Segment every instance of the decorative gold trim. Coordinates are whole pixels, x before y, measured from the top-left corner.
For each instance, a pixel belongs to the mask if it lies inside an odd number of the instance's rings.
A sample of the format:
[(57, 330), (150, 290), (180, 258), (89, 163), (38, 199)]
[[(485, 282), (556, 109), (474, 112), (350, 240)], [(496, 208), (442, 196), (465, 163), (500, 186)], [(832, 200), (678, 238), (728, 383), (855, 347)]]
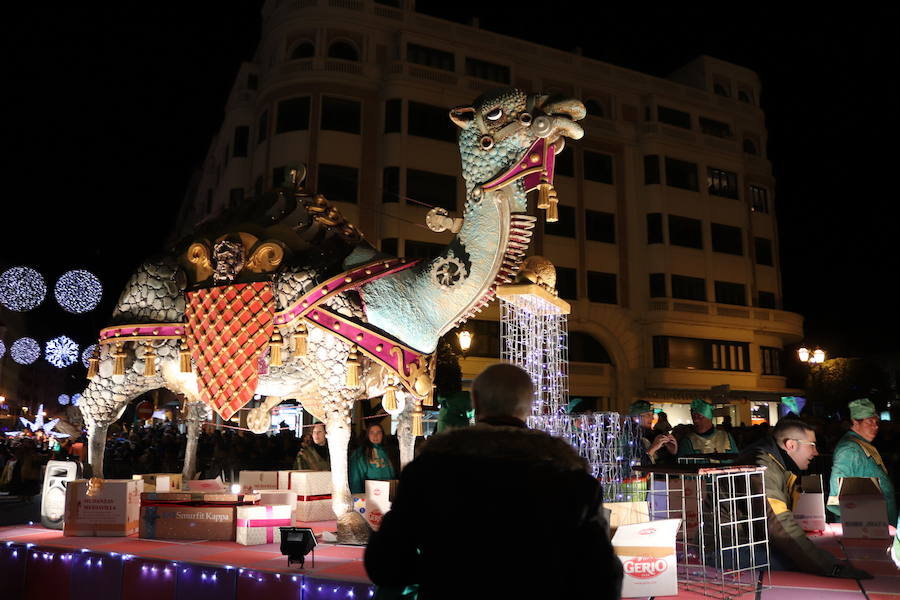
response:
[(281, 263), (284, 256), (284, 250), (280, 245), (274, 242), (264, 242), (258, 246), (246, 264), (245, 268), (254, 273), (265, 273), (274, 271)]
[(207, 243), (205, 242), (194, 242), (188, 249), (185, 254), (185, 258), (188, 264), (193, 265), (195, 282), (203, 281), (211, 277), (213, 272), (210, 255), (210, 249)]

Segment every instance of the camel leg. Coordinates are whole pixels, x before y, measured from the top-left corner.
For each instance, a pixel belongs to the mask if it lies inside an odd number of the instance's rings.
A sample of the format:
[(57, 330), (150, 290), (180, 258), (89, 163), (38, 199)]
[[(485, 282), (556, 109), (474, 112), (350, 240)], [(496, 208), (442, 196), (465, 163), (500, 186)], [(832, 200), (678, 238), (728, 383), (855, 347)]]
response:
[(332, 504), (335, 514), (338, 518), (352, 509), (352, 503), (348, 477), (348, 459), (347, 454), (351, 433), (348, 417), (337, 411), (332, 411), (326, 415), (326, 428), (331, 464), (331, 472), (333, 489), (332, 494)]
[(398, 416), (397, 428), (396, 430), (400, 452), (400, 466), (402, 470), (414, 458), (415, 438), (412, 434), (412, 415), (415, 404), (412, 396), (407, 394), (405, 408)]
[(190, 401), (186, 399), (184, 412), (187, 425), (187, 435), (182, 476), (183, 480), (190, 480), (194, 477), (197, 467), (197, 450), (199, 437), (202, 424), (208, 419), (209, 408), (201, 401)]
[(103, 469), (106, 440), (109, 422), (92, 422), (88, 427), (88, 462), (90, 466), (91, 476), (103, 478)]

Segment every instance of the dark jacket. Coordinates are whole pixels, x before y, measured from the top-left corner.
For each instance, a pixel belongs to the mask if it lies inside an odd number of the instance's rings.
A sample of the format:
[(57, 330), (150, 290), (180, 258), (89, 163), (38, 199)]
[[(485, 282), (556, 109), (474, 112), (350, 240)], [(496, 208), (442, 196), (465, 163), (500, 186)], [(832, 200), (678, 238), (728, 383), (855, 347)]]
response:
[(402, 471), (392, 510), (385, 515), (380, 531), (372, 535), (365, 556), (366, 569), (372, 581), (381, 586), (420, 585), (420, 600), (442, 598), (566, 598), (589, 597), (600, 600), (620, 598), (622, 563), (613, 555), (600, 512), (603, 498), (599, 482), (588, 474), (585, 463), (568, 444), (542, 432), (518, 427), (479, 424), (469, 428), (454, 430), (434, 436), (423, 448), (421, 454)]

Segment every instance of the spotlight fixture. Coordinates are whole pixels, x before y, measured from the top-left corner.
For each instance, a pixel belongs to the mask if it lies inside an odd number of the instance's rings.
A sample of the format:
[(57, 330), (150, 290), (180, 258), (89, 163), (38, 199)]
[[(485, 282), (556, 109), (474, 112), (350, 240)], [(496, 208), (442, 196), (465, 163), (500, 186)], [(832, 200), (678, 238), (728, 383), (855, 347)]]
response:
[(280, 527), (281, 540), (280, 545), (280, 550), (283, 555), (287, 556), (289, 568), (295, 562), (299, 563), (300, 568), (304, 568), (306, 555), (312, 552), (312, 567), (315, 568), (315, 556), (314, 549), (317, 544), (314, 532), (311, 528), (291, 527)]

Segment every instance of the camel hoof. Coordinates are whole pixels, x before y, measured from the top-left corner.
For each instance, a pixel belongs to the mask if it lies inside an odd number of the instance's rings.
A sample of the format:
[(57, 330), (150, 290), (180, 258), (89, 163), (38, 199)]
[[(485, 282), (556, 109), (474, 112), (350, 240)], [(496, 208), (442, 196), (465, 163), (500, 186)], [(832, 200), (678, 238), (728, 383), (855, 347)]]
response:
[(366, 545), (371, 532), (371, 528), (362, 515), (355, 511), (350, 511), (341, 516), (337, 520), (337, 543), (349, 545)]

